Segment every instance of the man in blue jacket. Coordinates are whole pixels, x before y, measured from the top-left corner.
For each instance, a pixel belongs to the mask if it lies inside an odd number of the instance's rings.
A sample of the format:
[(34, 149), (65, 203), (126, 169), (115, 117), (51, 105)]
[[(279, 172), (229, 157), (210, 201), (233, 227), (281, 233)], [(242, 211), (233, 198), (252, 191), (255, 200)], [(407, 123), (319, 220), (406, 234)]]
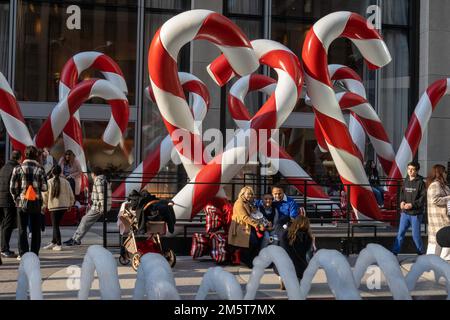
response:
[(286, 195), (283, 187), (279, 185), (275, 185), (277, 186), (272, 187), (272, 194), (274, 199), (273, 204), (279, 213), (279, 218), (284, 224), (288, 223), (291, 219), (295, 219), (299, 213), (299, 208), (297, 203), (291, 198)]

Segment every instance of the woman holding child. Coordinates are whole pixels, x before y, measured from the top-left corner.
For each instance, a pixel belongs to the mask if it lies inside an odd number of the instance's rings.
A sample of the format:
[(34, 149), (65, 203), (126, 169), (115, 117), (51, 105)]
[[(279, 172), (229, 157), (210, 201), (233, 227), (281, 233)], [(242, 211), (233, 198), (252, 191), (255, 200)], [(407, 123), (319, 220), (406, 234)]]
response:
[(254, 198), (254, 193), (252, 188), (248, 186), (242, 188), (236, 201), (233, 207), (233, 213), (228, 238), (228, 244), (237, 248), (240, 252), (241, 261), (251, 268), (252, 268), (252, 262), (258, 253), (260, 248), (262, 238), (258, 237), (257, 233), (265, 231), (264, 225), (259, 221), (252, 217), (252, 213), (256, 212), (256, 208), (253, 204)]

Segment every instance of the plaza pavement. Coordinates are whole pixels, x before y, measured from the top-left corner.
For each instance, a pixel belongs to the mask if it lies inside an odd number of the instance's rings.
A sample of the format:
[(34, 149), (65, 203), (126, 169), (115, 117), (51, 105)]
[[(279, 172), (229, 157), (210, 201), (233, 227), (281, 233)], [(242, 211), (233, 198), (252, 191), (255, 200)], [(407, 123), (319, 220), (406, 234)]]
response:
[[(81, 246), (69, 247), (63, 247), (63, 251), (41, 250), (40, 255), (43, 295), (45, 300), (58, 299), (77, 299), (77, 290), (72, 287), (70, 277), (77, 268), (81, 266), (84, 255), (89, 245), (102, 244), (101, 230), (101, 224), (97, 223), (83, 240)], [(177, 256), (177, 263), (173, 270), (177, 289), (182, 299), (194, 299), (204, 274), (210, 267), (216, 266), (208, 256), (195, 261), (190, 256)], [(0, 267), (0, 300), (7, 299), (15, 299), (16, 283), (17, 279), (19, 262), (15, 259), (3, 259), (3, 263)], [(422, 275), (415, 289), (412, 294), (414, 299), (445, 299), (447, 295), (445, 283), (443, 279), (438, 283), (433, 282), (433, 274), (429, 272)], [(279, 289), (279, 279), (270, 268), (265, 270), (256, 299), (287, 299), (286, 292)], [(313, 280), (308, 299), (335, 299), (326, 282), (326, 273), (320, 269)], [(363, 299), (393, 299), (383, 274), (380, 288), (369, 289), (366, 280), (371, 276), (367, 272), (361, 283), (360, 291)], [(136, 273), (130, 266), (121, 266), (118, 262), (118, 270), (123, 299), (131, 299), (136, 279)], [(252, 270), (243, 266), (225, 266), (224, 269), (234, 274), (242, 286), (243, 292)], [(415, 255), (398, 255), (404, 275), (408, 272), (415, 259)], [(74, 233), (75, 227), (62, 227), (62, 237), (64, 242)], [(95, 278), (90, 296), (91, 299), (99, 299), (98, 282)], [(42, 243), (44, 246), (51, 238), (51, 228), (47, 227)], [(12, 249), (17, 252), (17, 231), (14, 231), (13, 238), (11, 242)], [(356, 260), (356, 256), (349, 256), (349, 262), (353, 266)], [(115, 257), (118, 258), (118, 249), (111, 249)], [(217, 299), (216, 294), (210, 294), (207, 299)]]

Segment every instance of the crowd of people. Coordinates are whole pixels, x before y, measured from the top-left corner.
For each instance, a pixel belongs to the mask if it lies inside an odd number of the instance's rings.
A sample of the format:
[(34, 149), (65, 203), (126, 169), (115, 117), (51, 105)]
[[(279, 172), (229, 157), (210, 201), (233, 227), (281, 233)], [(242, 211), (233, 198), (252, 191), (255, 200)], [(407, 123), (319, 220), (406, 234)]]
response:
[[(92, 168), (93, 184), (89, 208), (81, 220), (74, 234), (69, 240), (62, 242), (60, 228), (60, 224), (66, 212), (72, 208), (80, 195), (83, 171), (73, 152), (69, 150), (56, 162), (47, 149), (39, 150), (33, 146), (27, 146), (23, 155), (17, 151), (13, 151), (9, 160), (0, 170), (0, 192), (1, 258), (19, 258), (29, 250), (39, 256), (41, 245), (41, 230), (45, 211), (50, 215), (53, 227), (53, 240), (42, 249), (60, 251), (63, 245), (69, 246), (80, 245), (82, 239), (103, 213), (111, 208), (111, 186), (101, 169), (97, 167)], [(237, 261), (252, 268), (253, 260), (263, 248), (269, 245), (277, 245), (283, 247), (294, 264), (298, 278), (301, 279), (311, 256), (316, 249), (309, 221), (303, 208), (299, 207), (295, 200), (285, 194), (284, 186), (276, 185), (260, 199), (255, 199), (255, 192), (249, 185), (242, 188), (233, 206), (231, 217), (227, 231), (227, 245), (233, 256), (238, 257)], [(391, 251), (396, 255), (400, 253), (407, 231), (411, 226), (413, 239), (418, 255), (426, 253), (439, 255), (446, 260), (450, 260), (450, 190), (447, 184), (447, 169), (439, 164), (433, 166), (426, 180), (418, 174), (421, 166), (415, 162), (409, 162), (407, 169), (407, 175), (401, 187), (399, 198), (400, 217), (398, 232)], [(367, 174), (379, 206), (382, 207), (384, 191), (380, 184), (378, 172), (374, 161), (368, 161), (366, 167)], [(426, 251), (421, 236), (421, 226), (425, 216), (428, 221), (428, 243)], [(11, 234), (18, 227), (18, 254), (10, 249)], [(274, 265), (274, 273), (278, 272)]]
[[(1, 258), (21, 258), (26, 252), (30, 251), (38, 255), (41, 248), (41, 233), (45, 227), (45, 216), (46, 212), (50, 215), (53, 228), (52, 241), (42, 248), (47, 250), (62, 251), (60, 225), (65, 213), (75, 205), (77, 200), (81, 200), (81, 183), (83, 173), (79, 162), (71, 150), (67, 150), (57, 163), (46, 148), (40, 150), (33, 146), (27, 146), (23, 152), (24, 160), (20, 151), (12, 151), (10, 159), (0, 170), (0, 192)], [(63, 243), (67, 246), (81, 244), (81, 239), (103, 213), (104, 198), (107, 197), (108, 211), (111, 206), (111, 187), (99, 167), (92, 168), (93, 187), (89, 209), (82, 219), (77, 230), (72, 238)], [(10, 248), (11, 234), (16, 227), (18, 231), (18, 253), (13, 252)], [(105, 182), (107, 186), (107, 195), (103, 194)], [(28, 243), (31, 237), (31, 244)]]

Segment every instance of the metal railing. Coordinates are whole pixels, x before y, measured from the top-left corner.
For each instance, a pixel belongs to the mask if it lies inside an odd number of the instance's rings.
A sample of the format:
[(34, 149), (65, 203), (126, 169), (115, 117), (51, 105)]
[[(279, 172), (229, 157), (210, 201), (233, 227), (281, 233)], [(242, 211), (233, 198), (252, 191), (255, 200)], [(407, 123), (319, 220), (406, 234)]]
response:
[[(331, 181), (326, 177), (316, 179), (324, 184), (313, 184), (309, 181), (305, 181), (303, 187), (306, 192), (303, 194), (287, 192), (287, 195), (293, 197), (298, 204), (305, 209), (307, 215), (313, 223), (319, 222), (322, 226), (326, 224), (338, 224), (346, 227), (347, 238), (350, 242), (354, 238), (355, 228), (373, 228), (375, 239), (377, 235), (377, 227), (372, 219), (355, 219), (351, 203), (350, 194), (357, 185), (345, 185), (335, 180)], [(188, 179), (172, 173), (162, 173), (153, 178), (149, 186), (151, 192), (156, 194), (160, 198), (171, 199), (185, 185), (191, 183)], [(236, 195), (243, 186), (249, 185), (254, 188), (256, 197), (261, 197), (276, 181), (271, 177), (262, 177), (251, 174), (246, 174), (241, 178), (237, 178), (228, 183), (222, 183), (221, 186), (227, 189), (231, 195), (231, 201), (235, 200)], [(110, 212), (105, 212), (103, 219), (103, 246), (108, 248), (108, 234), (116, 234), (119, 232), (108, 230), (108, 223), (117, 221), (117, 214), (121, 203), (127, 199), (121, 198), (112, 198), (113, 208)], [(330, 196), (330, 199), (318, 200), (310, 200), (306, 195), (309, 187), (318, 186), (338, 192), (339, 196), (335, 194)], [(389, 214), (380, 221), (394, 226), (398, 224), (399, 215), (398, 197), (389, 204)], [(127, 178), (130, 182), (145, 181), (145, 176), (139, 175), (131, 176), (127, 173), (116, 174), (108, 179), (115, 188)], [(184, 237), (188, 236), (187, 229), (201, 227), (204, 223), (202, 214), (193, 219), (180, 220), (176, 223), (184, 226)], [(397, 181), (382, 179), (382, 187), (388, 184), (397, 187), (402, 186), (402, 181)], [(276, 183), (291, 190), (289, 183)], [(346, 201), (343, 201), (343, 192), (345, 192)], [(199, 183), (195, 184), (203, 184), (218, 185), (207, 183)], [(107, 201), (105, 196), (105, 211)], [(386, 208), (381, 211), (387, 212)], [(104, 190), (106, 195), (106, 184)]]

